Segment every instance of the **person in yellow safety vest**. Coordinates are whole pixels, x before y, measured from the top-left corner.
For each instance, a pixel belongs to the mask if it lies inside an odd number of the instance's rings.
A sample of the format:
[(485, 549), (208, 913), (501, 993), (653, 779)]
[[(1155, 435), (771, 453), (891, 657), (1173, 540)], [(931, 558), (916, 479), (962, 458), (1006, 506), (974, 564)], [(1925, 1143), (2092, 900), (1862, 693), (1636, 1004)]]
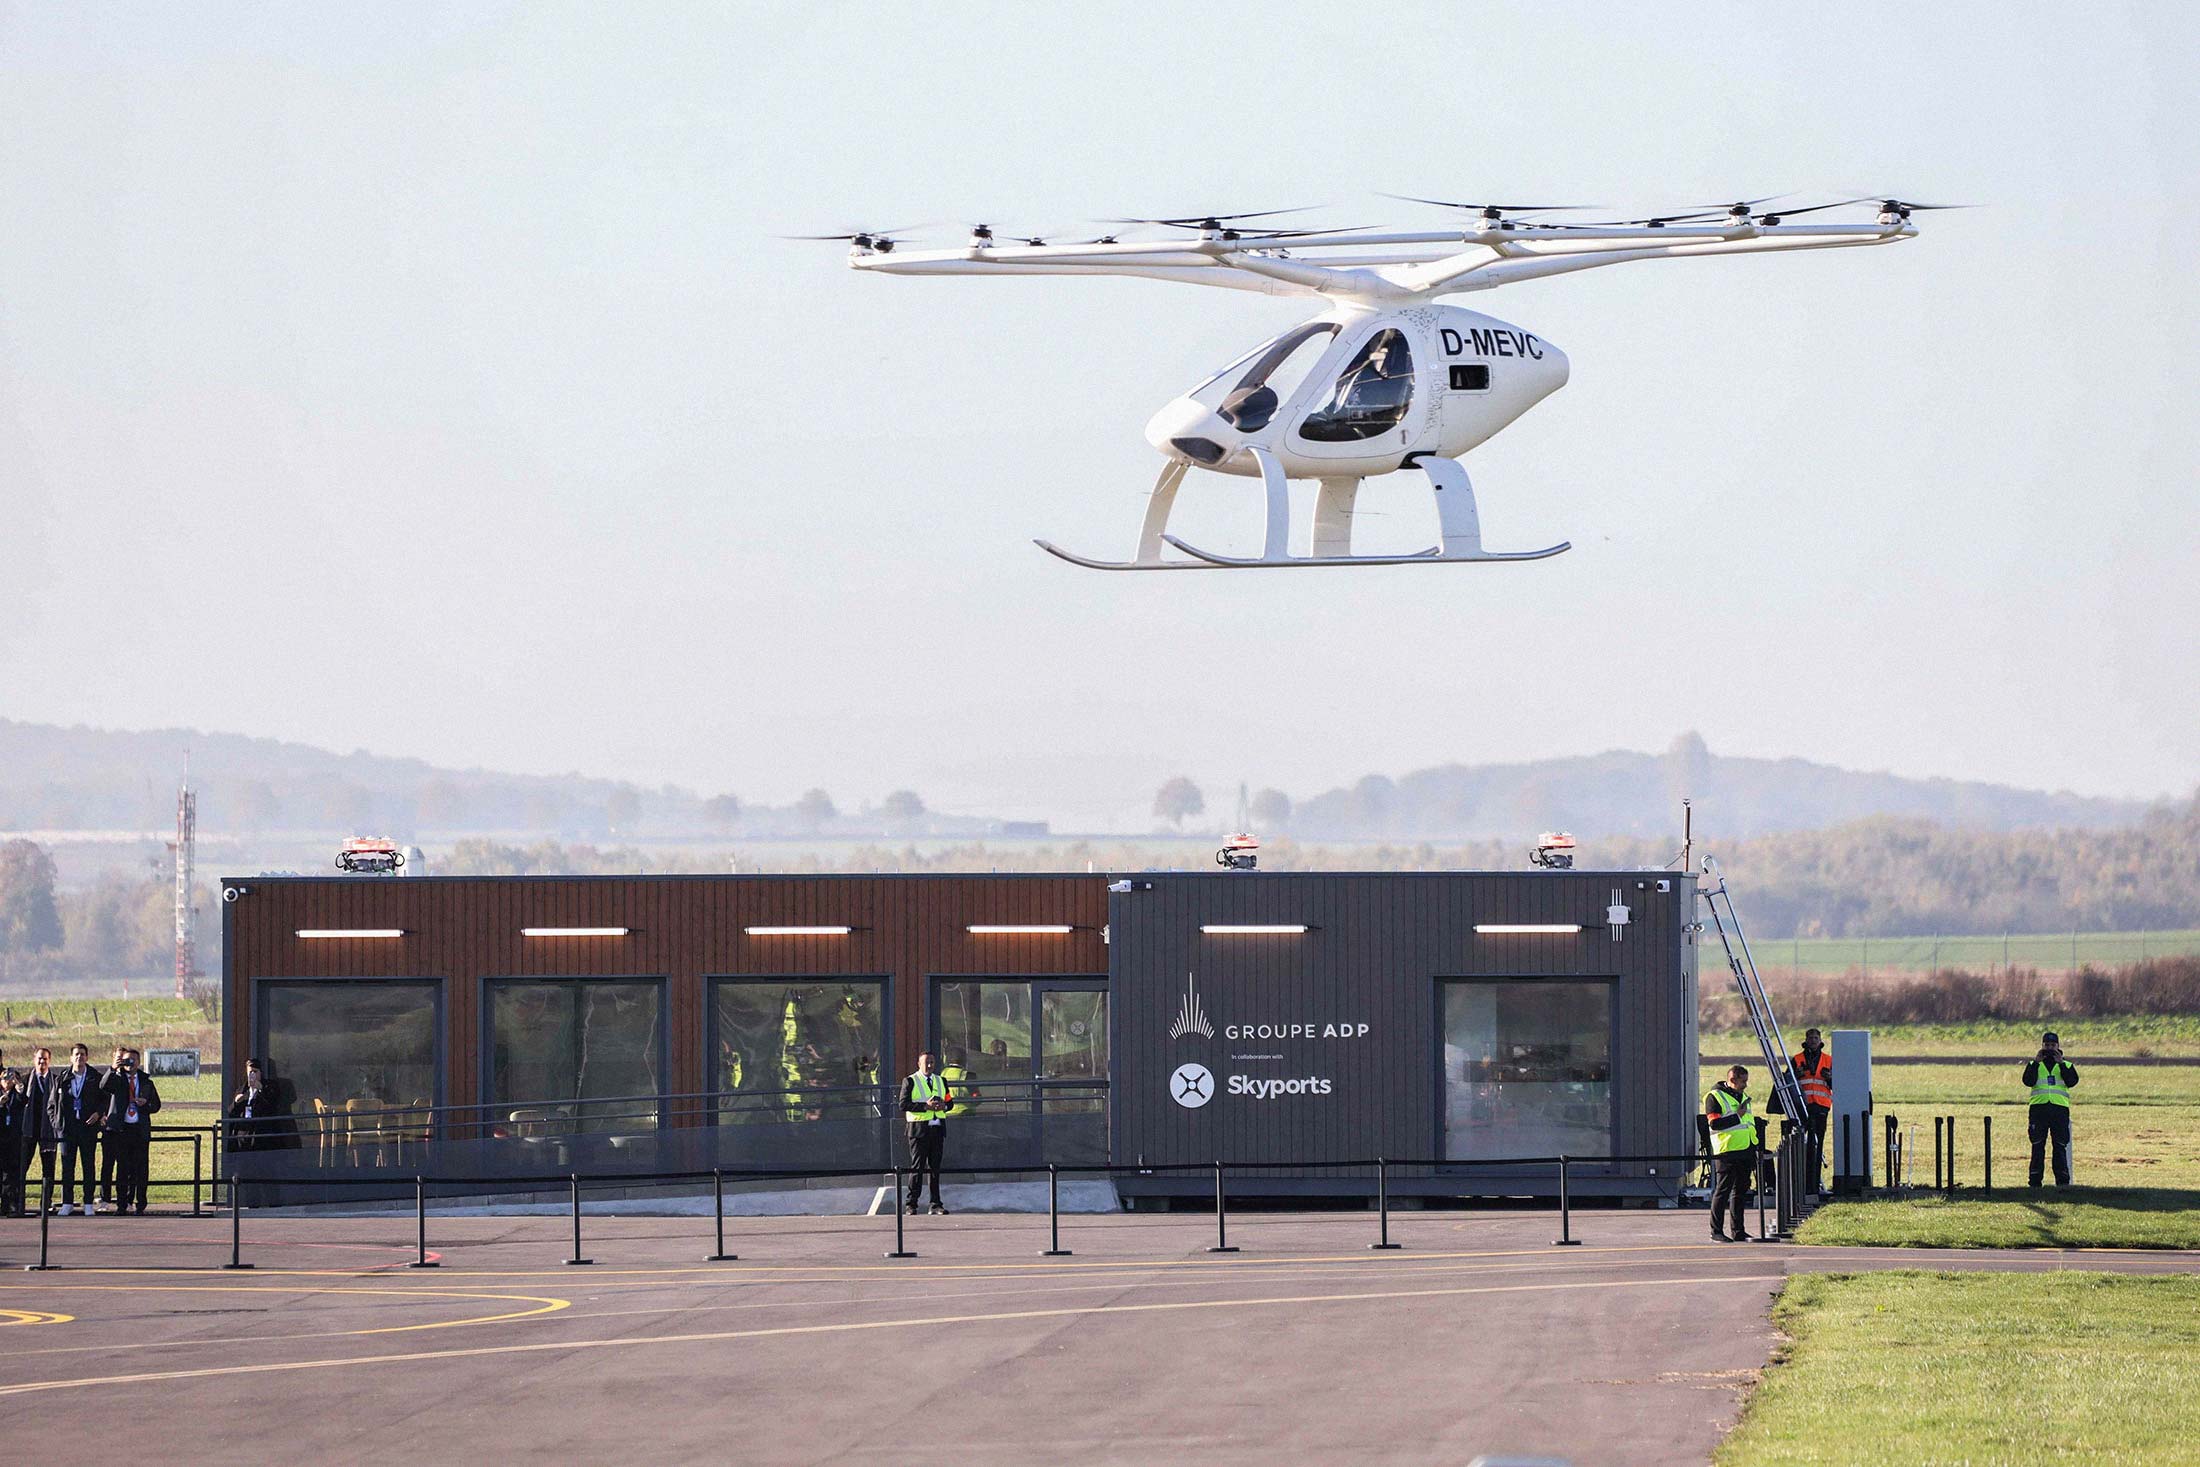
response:
[(2059, 1189), (2072, 1185), (2071, 1155), (2070, 1090), (2078, 1084), (2078, 1069), (2064, 1058), (2057, 1032), (2047, 1031), (2036, 1057), (2024, 1066), (2020, 1078), (2029, 1091), (2030, 1187), (2037, 1190), (2042, 1184), (2047, 1143), (2052, 1140), (2055, 1183)]
[[(1711, 1236), (1718, 1241), (1750, 1242), (1746, 1229), (1745, 1202), (1756, 1170), (1758, 1130), (1747, 1091), (1748, 1070), (1737, 1064), (1705, 1097), (1704, 1110), (1718, 1172), (1711, 1213)], [(1732, 1232), (1721, 1226), (1730, 1213)]]
[(911, 1168), (904, 1207), (909, 1214), (917, 1212), (921, 1185), (929, 1176), (932, 1214), (947, 1214), (940, 1194), (940, 1171), (944, 1159), (945, 1119), (953, 1104), (947, 1079), (935, 1070), (935, 1056), (928, 1052), (918, 1055), (917, 1071), (903, 1079), (899, 1102), (906, 1124)]
[(1820, 1029), (1810, 1028), (1805, 1031), (1802, 1050), (1791, 1057), (1791, 1064), (1805, 1103), (1805, 1115), (1801, 1118), (1808, 1137), (1804, 1167), (1807, 1190), (1815, 1194), (1820, 1190), (1825, 1140), (1833, 1100), (1831, 1059), (1824, 1050)]
[(960, 1049), (949, 1049), (946, 1053), (946, 1062), (941, 1071), (941, 1077), (948, 1083), (953, 1104), (946, 1114), (951, 1119), (969, 1114), (974, 1108), (973, 1103), (979, 1096), (978, 1088), (967, 1083), (971, 1077), (965, 1063), (965, 1053)]

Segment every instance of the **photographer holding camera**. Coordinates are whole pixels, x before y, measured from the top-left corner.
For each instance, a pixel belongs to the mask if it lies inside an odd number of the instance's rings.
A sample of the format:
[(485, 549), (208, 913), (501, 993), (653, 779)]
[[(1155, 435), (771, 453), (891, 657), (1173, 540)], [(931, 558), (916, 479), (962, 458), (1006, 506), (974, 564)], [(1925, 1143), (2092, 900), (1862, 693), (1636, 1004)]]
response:
[(2053, 1170), (2058, 1189), (2071, 1185), (2070, 1091), (2079, 1082), (2076, 1067), (2064, 1058), (2057, 1033), (2050, 1031), (2042, 1035), (2042, 1045), (2035, 1058), (2023, 1067), (2020, 1080), (2030, 1090), (2029, 1129), (2031, 1148), (2029, 1183), (2034, 1190), (2042, 1185), (2046, 1145), (2053, 1138)]

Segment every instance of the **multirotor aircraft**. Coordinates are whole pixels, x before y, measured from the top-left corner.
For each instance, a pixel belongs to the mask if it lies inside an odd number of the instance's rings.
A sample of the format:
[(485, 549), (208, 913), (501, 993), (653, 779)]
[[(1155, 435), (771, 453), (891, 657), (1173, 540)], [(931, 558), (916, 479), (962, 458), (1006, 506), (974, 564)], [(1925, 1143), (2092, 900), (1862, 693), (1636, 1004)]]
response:
[[(1038, 540), (1047, 552), (1085, 568), (1131, 571), (1473, 563), (1543, 559), (1571, 548), (1567, 542), (1524, 552), (1484, 549), (1472, 482), (1457, 457), (1485, 442), (1568, 381), (1566, 353), (1529, 330), (1440, 300), (1447, 296), (1625, 262), (1881, 245), (1915, 237), (1912, 211), (1951, 207), (1885, 199), (1851, 199), (1790, 210), (1760, 209), (1766, 198), (1633, 219), (1574, 224), (1541, 218), (1580, 207), (1409, 201), (1466, 212), (1466, 227), (1443, 230), (1281, 229), (1255, 222), (1293, 211), (1113, 221), (1186, 231), (1182, 239), (1000, 242), (989, 225), (977, 225), (960, 249), (903, 250), (891, 230), (818, 237), (847, 240), (854, 269), (896, 275), (1119, 275), (1316, 298), (1328, 309), (1258, 347), (1159, 410), (1145, 435), (1165, 457), (1130, 561), (1099, 560)], [(1260, 480), (1265, 492), (1265, 530), (1258, 557), (1232, 557), (1187, 543), (1166, 529), (1178, 490), (1192, 466)], [(1436, 501), (1440, 543), (1410, 554), (1353, 554), (1355, 498), (1364, 479), (1403, 470), (1425, 474)], [(1288, 480), (1318, 479), (1305, 555), (1292, 553)], [(1873, 206), (1869, 222), (1788, 221), (1863, 205)], [(1164, 544), (1189, 558), (1163, 557)]]

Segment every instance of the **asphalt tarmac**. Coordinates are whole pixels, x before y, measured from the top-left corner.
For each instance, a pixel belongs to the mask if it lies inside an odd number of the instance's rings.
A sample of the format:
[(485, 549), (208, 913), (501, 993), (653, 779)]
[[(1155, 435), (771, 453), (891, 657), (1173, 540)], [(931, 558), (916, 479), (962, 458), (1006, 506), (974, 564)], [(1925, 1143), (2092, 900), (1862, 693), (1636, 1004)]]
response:
[(1772, 1348), (1768, 1303), (1790, 1270), (1905, 1267), (2200, 1272), (2200, 1253), (1826, 1249), (1709, 1242), (1704, 1213), (1582, 1211), (1574, 1219), (1582, 1247), (1552, 1247), (1556, 1217), (1537, 1213), (1397, 1213), (1397, 1252), (1370, 1251), (1376, 1221), (1366, 1214), (1234, 1214), (1220, 1255), (1212, 1216), (1140, 1215), (1064, 1218), (1065, 1257), (1048, 1259), (1045, 1217), (984, 1215), (908, 1220), (909, 1259), (890, 1259), (892, 1218), (741, 1218), (727, 1227), (738, 1261), (713, 1263), (710, 1220), (586, 1217), (583, 1266), (570, 1266), (571, 1224), (558, 1218), (430, 1218), (431, 1269), (417, 1269), (411, 1218), (244, 1218), (244, 1271), (230, 1271), (227, 1217), (52, 1218), (52, 1273), (14, 1271), (36, 1255), (35, 1222), (0, 1222), (0, 1415), (20, 1433), (61, 1433), (97, 1417), (147, 1455), (188, 1460), (475, 1463), (513, 1458), (774, 1464), (923, 1459), (947, 1464), (1368, 1462), (1464, 1464), (1482, 1452), (1611, 1464), (1705, 1463)]

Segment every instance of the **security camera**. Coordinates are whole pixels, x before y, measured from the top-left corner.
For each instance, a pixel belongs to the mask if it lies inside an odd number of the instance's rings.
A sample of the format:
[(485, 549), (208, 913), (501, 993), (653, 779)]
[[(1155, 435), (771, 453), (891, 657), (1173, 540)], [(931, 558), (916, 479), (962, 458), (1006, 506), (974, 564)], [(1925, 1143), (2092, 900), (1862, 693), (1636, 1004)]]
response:
[(1125, 894), (1142, 891), (1149, 891), (1153, 889), (1153, 883), (1149, 881), (1120, 880), (1109, 884), (1110, 893)]
[(244, 895), (249, 894), (249, 887), (231, 886), (223, 888), (222, 899), (225, 903), (233, 903)]

